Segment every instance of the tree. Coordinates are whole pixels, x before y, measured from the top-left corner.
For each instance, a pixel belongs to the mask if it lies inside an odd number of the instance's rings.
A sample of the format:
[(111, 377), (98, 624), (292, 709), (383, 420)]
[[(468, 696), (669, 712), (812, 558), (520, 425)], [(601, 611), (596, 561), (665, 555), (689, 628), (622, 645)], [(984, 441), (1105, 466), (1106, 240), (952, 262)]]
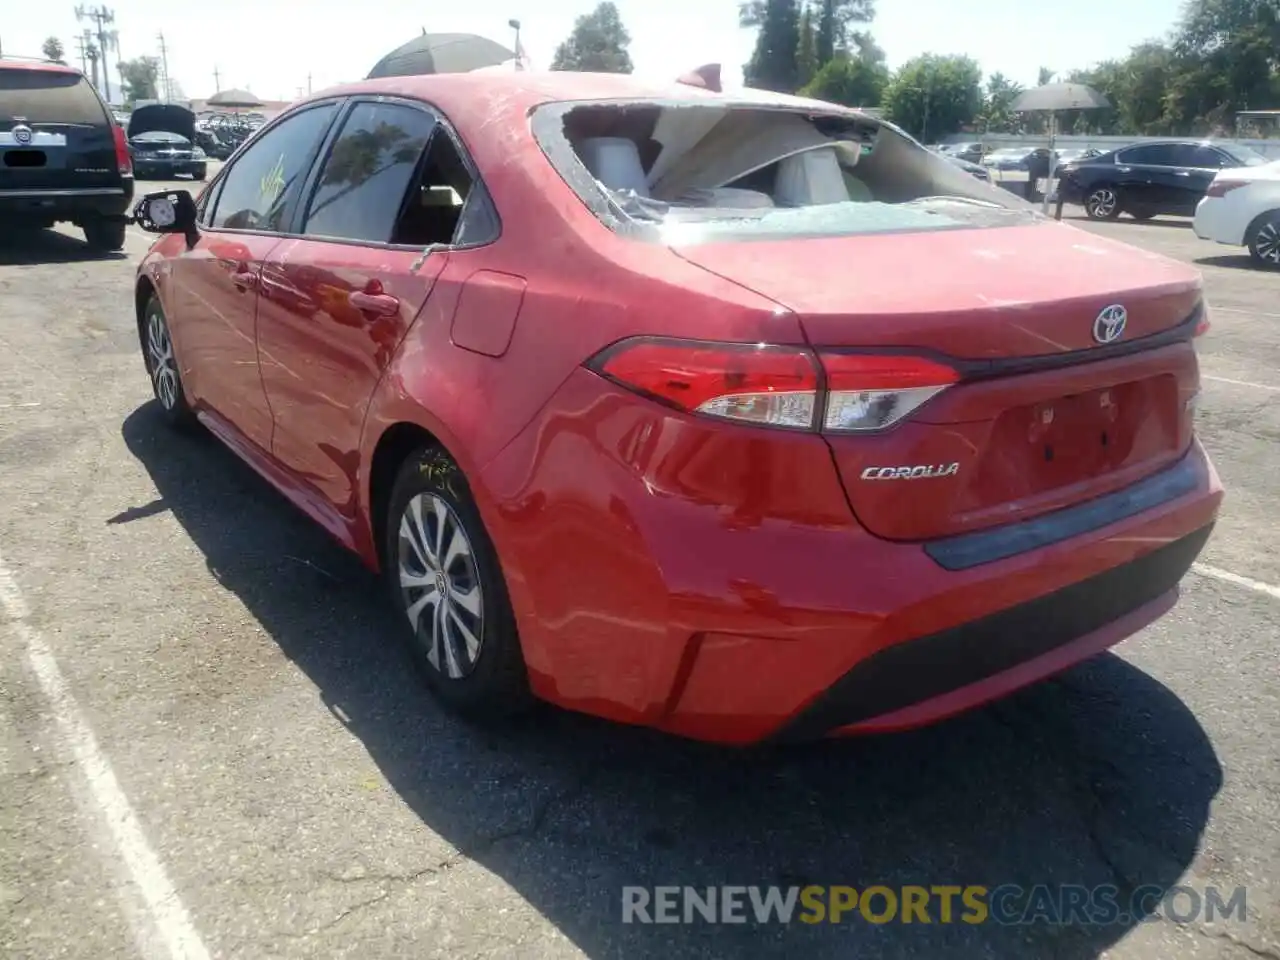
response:
[(1021, 86), (1005, 77), (1002, 73), (997, 72), (988, 79), (982, 113), (979, 119), (984, 132), (1003, 133), (1015, 133), (1019, 124), (1018, 116), (1013, 109), (1014, 102), (1022, 92)]
[(59, 63), (65, 63), (65, 49), (60, 39), (55, 36), (50, 36), (42, 43), (42, 53), (46, 59)]
[(809, 83), (817, 73), (820, 66), (817, 47), (817, 35), (813, 24), (812, 7), (806, 4), (800, 16), (799, 27), (799, 36), (796, 59), (797, 73), (797, 83), (802, 86)]
[(743, 26), (758, 26), (759, 30), (752, 58), (744, 68), (744, 79), (746, 86), (782, 92), (791, 92), (797, 88), (799, 76), (797, 53), (800, 42), (799, 8), (796, 0), (763, 0), (763, 2), (744, 4), (740, 9), (740, 21)]
[(616, 5), (606, 0), (598, 5), (593, 12), (578, 17), (570, 37), (559, 45), (553, 59), (551, 70), (615, 73), (632, 73), (633, 65), (627, 49), (631, 39), (622, 22)]
[(136, 101), (158, 99), (159, 59), (153, 56), (142, 56), (130, 60), (121, 62), (118, 67), (123, 86), (123, 95), (125, 106), (130, 108)]
[(968, 57), (927, 54), (910, 60), (898, 70), (886, 88), (882, 104), (889, 118), (925, 143), (972, 125), (983, 109), (982, 72), (976, 61)]
[(834, 59), (837, 53), (849, 49), (851, 25), (855, 23), (869, 23), (874, 17), (874, 0), (815, 0), (818, 9), (817, 24), (817, 53), (819, 64), (824, 65)]
[(890, 78), (889, 71), (882, 63), (874, 62), (863, 57), (838, 56), (820, 69), (811, 82), (799, 90), (801, 95), (854, 107), (879, 107)]

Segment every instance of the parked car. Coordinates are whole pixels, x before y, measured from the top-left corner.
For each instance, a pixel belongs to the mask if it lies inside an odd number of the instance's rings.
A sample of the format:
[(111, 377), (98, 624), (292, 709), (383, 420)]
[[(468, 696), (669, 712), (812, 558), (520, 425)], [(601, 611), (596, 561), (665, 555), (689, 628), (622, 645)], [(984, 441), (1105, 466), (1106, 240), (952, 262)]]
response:
[(965, 171), (977, 179), (983, 181), (990, 181), (990, 174), (987, 168), (980, 164), (970, 162), (952, 154), (942, 154), (947, 160)]
[(172, 180), (180, 176), (188, 176), (197, 181), (204, 181), (207, 175), (207, 156), (197, 142), (196, 120), (193, 112), (182, 105), (161, 103), (139, 107), (131, 115), (127, 132), (136, 178)]
[(1046, 147), (1013, 147), (996, 149), (987, 154), (981, 161), (983, 165), (1001, 171), (1029, 171), (1032, 167), (1043, 168), (1045, 172), (1041, 176), (1047, 175), (1049, 151)]
[(1197, 207), (1193, 224), (1194, 233), (1200, 238), (1234, 246), (1245, 246), (1254, 260), (1261, 265), (1280, 270), (1280, 160), (1265, 164), (1225, 170), (1217, 174)]
[(694, 738), (736, 743), (885, 730), (922, 724), (1001, 695), (1097, 653), (1162, 615), (1211, 531), (1223, 491), (1193, 429), (1197, 336), (1207, 324), (1200, 278), (1190, 266), (1066, 228), (924, 149), (893, 126), (847, 108), (758, 91), (715, 92), (621, 76), (560, 72), (424, 75), (356, 83), (297, 102), (242, 147), (197, 199), (177, 189), (148, 195), (136, 207), (140, 224), (162, 234), (140, 265), (131, 301), (159, 415), (177, 427), (203, 424), (382, 577), (426, 682), (451, 708), (480, 719), (507, 716), (533, 698)]
[(946, 144), (941, 148), (941, 152), (972, 163), (980, 163), (986, 155), (995, 150), (992, 146), (977, 142), (963, 142), (965, 143)]
[(1267, 163), (1266, 157), (1240, 144), (1203, 141), (1165, 141), (1134, 144), (1091, 159), (1069, 163), (1059, 171), (1059, 192), (1065, 202), (1082, 204), (1091, 219), (1115, 219), (1123, 212), (1143, 221), (1162, 214), (1191, 216), (1219, 170), (1246, 167)]
[(0, 60), (0, 230), (38, 229), (69, 221), (82, 229), (90, 246), (104, 250), (120, 250), (124, 245), (128, 211), (133, 198), (134, 178), (124, 131), (114, 122), (109, 108), (80, 70), (47, 61)]

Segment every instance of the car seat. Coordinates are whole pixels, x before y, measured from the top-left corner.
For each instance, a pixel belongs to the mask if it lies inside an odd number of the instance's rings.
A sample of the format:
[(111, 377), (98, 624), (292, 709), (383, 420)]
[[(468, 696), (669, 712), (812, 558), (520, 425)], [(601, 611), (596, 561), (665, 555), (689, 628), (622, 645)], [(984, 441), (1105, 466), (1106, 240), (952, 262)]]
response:
[[(781, 206), (806, 206), (846, 202), (851, 199), (850, 187), (834, 146), (825, 146), (794, 154), (779, 161), (773, 199)], [(850, 174), (849, 179), (858, 179)]]
[(632, 191), (639, 196), (646, 197), (650, 195), (638, 145), (634, 140), (622, 137), (591, 137), (581, 141), (576, 150), (589, 173), (608, 189), (619, 192)]

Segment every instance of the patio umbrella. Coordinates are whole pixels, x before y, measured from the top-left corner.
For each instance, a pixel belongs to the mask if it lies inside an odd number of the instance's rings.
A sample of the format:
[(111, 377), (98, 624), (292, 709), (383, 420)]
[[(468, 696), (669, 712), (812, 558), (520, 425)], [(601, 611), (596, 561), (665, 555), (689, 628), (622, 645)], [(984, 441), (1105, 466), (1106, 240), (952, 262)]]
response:
[(368, 74), (368, 79), (397, 76), (469, 72), (473, 70), (500, 65), (517, 59), (515, 52), (496, 42), (474, 34), (450, 33), (424, 34), (397, 48), (382, 58)]
[[(1046, 84), (1023, 92), (1013, 101), (1012, 110), (1016, 112), (1027, 112), (1040, 111), (1049, 113), (1049, 126), (1050, 132), (1048, 181), (1052, 184), (1056, 167), (1055, 143), (1056, 139), (1056, 112), (1064, 110), (1104, 109), (1111, 106), (1110, 101), (1102, 94), (1089, 86), (1078, 83), (1064, 82)], [(1045, 190), (1042, 211), (1048, 213), (1049, 190)]]
[(239, 89), (228, 89), (214, 94), (206, 103), (210, 106), (215, 106), (227, 108), (253, 108), (263, 106), (264, 102), (247, 90)]

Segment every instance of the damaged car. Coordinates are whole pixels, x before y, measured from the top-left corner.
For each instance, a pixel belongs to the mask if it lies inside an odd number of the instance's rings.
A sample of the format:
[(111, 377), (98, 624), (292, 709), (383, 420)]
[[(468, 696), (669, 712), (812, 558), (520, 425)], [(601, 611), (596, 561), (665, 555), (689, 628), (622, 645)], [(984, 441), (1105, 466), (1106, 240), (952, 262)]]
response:
[(207, 155), (197, 142), (196, 116), (189, 108), (176, 104), (161, 103), (145, 105), (134, 110), (129, 119), (127, 130), (128, 145), (132, 157), (135, 179), (150, 179), (171, 180), (181, 177), (189, 177), (196, 181), (205, 181), (207, 174)]
[[(206, 428), (383, 578), (401, 633), (435, 696), (458, 713), (485, 721), (509, 717), (535, 700), (701, 740), (740, 744), (886, 731), (926, 724), (1009, 693), (1101, 652), (1166, 614), (1213, 527), (1224, 492), (1193, 425), (1199, 382), (1195, 340), (1209, 325), (1200, 276), (1190, 267), (1060, 223), (922, 147), (892, 124), (834, 104), (753, 90), (721, 91), (613, 75), (528, 72), (397, 77), (357, 83), (307, 97), (271, 121), (230, 160), (198, 198), (177, 189), (144, 196), (135, 216), (158, 239), (139, 267), (132, 295), (142, 356), (161, 418), (177, 429)], [(174, 443), (172, 457), (200, 456), (199, 447)]]

